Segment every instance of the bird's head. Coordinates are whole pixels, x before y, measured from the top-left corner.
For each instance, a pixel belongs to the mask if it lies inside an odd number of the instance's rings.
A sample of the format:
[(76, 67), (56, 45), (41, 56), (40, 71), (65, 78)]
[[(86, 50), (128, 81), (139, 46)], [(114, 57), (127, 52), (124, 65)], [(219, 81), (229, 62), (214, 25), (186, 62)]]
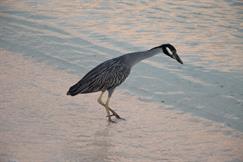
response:
[(178, 55), (176, 50), (174, 46), (170, 44), (163, 44), (157, 47), (154, 48), (158, 48), (162, 49), (163, 53), (168, 56), (176, 60), (180, 63), (183, 64), (183, 62)]

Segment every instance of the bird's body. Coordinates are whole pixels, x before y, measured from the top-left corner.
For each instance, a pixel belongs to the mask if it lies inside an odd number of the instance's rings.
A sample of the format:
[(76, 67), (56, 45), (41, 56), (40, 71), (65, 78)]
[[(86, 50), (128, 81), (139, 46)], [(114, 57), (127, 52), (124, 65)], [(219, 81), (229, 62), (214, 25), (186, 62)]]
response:
[(104, 62), (100, 64), (94, 68), (89, 72), (77, 83), (71, 87), (68, 93), (69, 94), (73, 96), (80, 93), (89, 93), (93, 92), (102, 91), (113, 89), (122, 83), (128, 76), (131, 68), (126, 65), (124, 59), (117, 57), (118, 58), (111, 59)]
[[(111, 116), (115, 116), (116, 118), (121, 119), (119, 115), (113, 110), (109, 106), (109, 101), (112, 94), (115, 88), (121, 84), (127, 78), (130, 73), (131, 69), (134, 65), (140, 61), (153, 56), (163, 51), (167, 55), (175, 59), (182, 64), (183, 63), (179, 57), (176, 53), (176, 49), (172, 45), (168, 44), (163, 45), (159, 46), (146, 51), (130, 53), (111, 59), (104, 62), (100, 64), (87, 73), (81, 80), (72, 86), (70, 88), (66, 95), (74, 96), (78, 94), (81, 94), (101, 91), (102, 92), (99, 98), (98, 97), (98, 102), (106, 108), (108, 120), (111, 121)], [(108, 93), (108, 98), (106, 102), (107, 103), (103, 103), (101, 99), (103, 94), (107, 89)], [(167, 47), (171, 50), (172, 54), (169, 53)], [(109, 115), (111, 111), (112, 115)]]

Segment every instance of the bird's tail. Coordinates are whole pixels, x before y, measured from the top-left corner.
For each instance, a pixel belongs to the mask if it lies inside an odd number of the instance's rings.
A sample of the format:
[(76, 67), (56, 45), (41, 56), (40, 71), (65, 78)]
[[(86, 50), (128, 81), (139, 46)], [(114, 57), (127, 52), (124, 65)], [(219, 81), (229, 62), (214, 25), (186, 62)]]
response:
[(75, 84), (76, 85), (71, 86), (67, 93), (67, 95), (75, 96), (76, 95), (80, 93), (81, 93), (82, 90), (80, 88), (80, 83), (79, 82)]

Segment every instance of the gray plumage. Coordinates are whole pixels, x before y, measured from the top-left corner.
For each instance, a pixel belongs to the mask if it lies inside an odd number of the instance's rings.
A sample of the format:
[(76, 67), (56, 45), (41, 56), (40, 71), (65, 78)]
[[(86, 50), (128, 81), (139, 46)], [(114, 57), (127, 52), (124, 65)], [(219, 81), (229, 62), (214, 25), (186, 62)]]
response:
[[(176, 49), (170, 44), (163, 44), (163, 45), (156, 47), (146, 51), (130, 53), (111, 59), (104, 62), (100, 64), (94, 68), (89, 72), (78, 82), (72, 86), (70, 88), (66, 95), (74, 96), (81, 93), (81, 94), (94, 92), (103, 91), (97, 101), (106, 108), (108, 120), (111, 121), (111, 116), (116, 116), (116, 118), (121, 119), (117, 113), (108, 106), (110, 98), (115, 88), (121, 84), (127, 78), (130, 73), (131, 68), (137, 63), (145, 59), (153, 56), (159, 53), (163, 53), (171, 58), (176, 59), (179, 63), (184, 64), (180, 58), (177, 54)], [(107, 103), (103, 103), (101, 99), (103, 94), (107, 89), (108, 93), (108, 98), (106, 102)], [(109, 114), (112, 112), (112, 115)]]
[(74, 85), (69, 89), (68, 94), (72, 95), (72, 96), (76, 95), (80, 93), (89, 93), (93, 92), (102, 91), (113, 89), (117, 86), (121, 84), (128, 76), (130, 72), (130, 67), (129, 67), (124, 63), (124, 59), (121, 58), (123, 57), (119, 57), (109, 60), (108, 60), (100, 64), (93, 69), (84, 76), (79, 82)]

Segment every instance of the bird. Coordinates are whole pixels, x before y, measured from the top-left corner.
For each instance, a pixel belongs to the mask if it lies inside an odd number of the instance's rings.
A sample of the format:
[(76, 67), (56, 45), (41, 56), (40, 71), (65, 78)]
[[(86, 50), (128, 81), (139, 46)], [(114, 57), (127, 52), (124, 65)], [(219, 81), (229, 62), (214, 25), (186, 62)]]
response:
[[(176, 60), (181, 64), (183, 64), (183, 62), (179, 56), (178, 56), (176, 48), (172, 44), (166, 43), (144, 51), (128, 53), (108, 60), (98, 65), (91, 70), (80, 80), (75, 84), (68, 89), (67, 95), (76, 96), (74, 95), (83, 94), (97, 92), (101, 91), (101, 93), (96, 101), (100, 104), (105, 108), (109, 122), (115, 123), (115, 121), (110, 117), (114, 116), (118, 119), (126, 120), (120, 117), (113, 109), (111, 109), (109, 105), (110, 99), (116, 87), (123, 83), (127, 77), (128, 77), (133, 66), (143, 60), (151, 57), (157, 54), (161, 53), (166, 55)], [(107, 90), (108, 96), (105, 103), (102, 100), (102, 96)]]

